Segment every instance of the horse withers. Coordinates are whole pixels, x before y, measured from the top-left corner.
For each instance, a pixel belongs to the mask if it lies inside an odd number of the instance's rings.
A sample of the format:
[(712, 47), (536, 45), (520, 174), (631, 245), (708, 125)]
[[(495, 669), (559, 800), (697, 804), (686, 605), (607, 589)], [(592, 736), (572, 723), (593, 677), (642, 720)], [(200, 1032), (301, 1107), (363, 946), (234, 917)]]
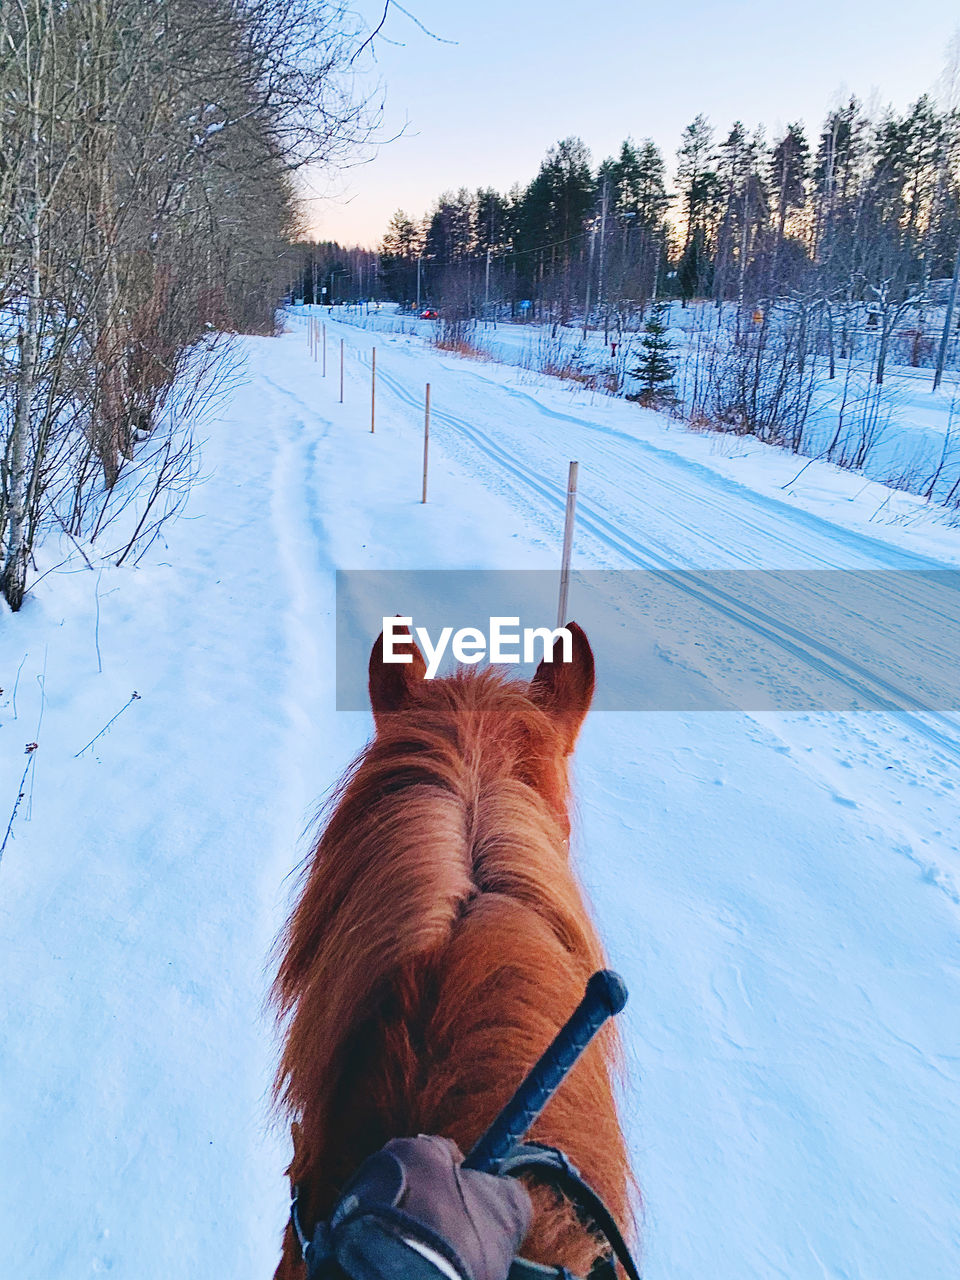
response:
[[(299, 1214), (307, 1232), (330, 1213), (349, 1177), (391, 1138), (431, 1133), (451, 1138), (466, 1152), (486, 1129), (578, 1002), (590, 974), (603, 965), (602, 950), (569, 859), (569, 760), (593, 694), (595, 662), (584, 631), (572, 623), (572, 660), (563, 663), (560, 640), (530, 682), (507, 679), (495, 669), (462, 668), (450, 677), (427, 680), (424, 659), (411, 639), (408, 664), (386, 664), (381, 635), (371, 653), (368, 678), (376, 735), (342, 780), (305, 869), (301, 895), (281, 938), (282, 956), (273, 991), (285, 1039), (276, 1084), (277, 1102), (293, 1117), (294, 1155), (288, 1173), (298, 1188)], [(611, 1084), (619, 1047), (611, 1024), (586, 1051), (532, 1130), (531, 1138), (565, 1151), (621, 1222), (629, 1216), (629, 1170)], [(585, 1276), (604, 1249), (568, 1202), (546, 1187), (533, 1187), (534, 1218), (522, 1256)], [(304, 1268), (294, 1230), (288, 1225), (275, 1280), (303, 1280)]]

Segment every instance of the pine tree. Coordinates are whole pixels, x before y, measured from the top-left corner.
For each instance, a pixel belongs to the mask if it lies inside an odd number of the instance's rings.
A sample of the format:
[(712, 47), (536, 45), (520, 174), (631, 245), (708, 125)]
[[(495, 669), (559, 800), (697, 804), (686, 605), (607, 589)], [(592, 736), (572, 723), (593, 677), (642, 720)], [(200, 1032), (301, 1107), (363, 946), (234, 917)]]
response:
[(803, 207), (806, 199), (806, 182), (809, 159), (809, 149), (802, 125), (798, 123), (788, 124), (785, 134), (771, 149), (768, 164), (769, 185), (776, 198), (777, 214), (777, 246), (782, 245), (785, 235), (786, 222), (791, 212)]
[(685, 226), (684, 248), (679, 271), (684, 305), (692, 297), (705, 292), (711, 276), (711, 265), (708, 244), (721, 194), (720, 181), (715, 167), (716, 159), (713, 146), (713, 129), (701, 113), (683, 132), (681, 146), (678, 151), (677, 178), (680, 188)]
[(403, 210), (397, 210), (392, 217), (380, 246), (380, 268), (382, 282), (388, 296), (397, 301), (407, 301), (412, 297), (416, 286), (416, 260), (422, 245), (422, 236), (419, 229)]
[(628, 214), (634, 219), (637, 227), (649, 230), (658, 229), (670, 200), (665, 187), (665, 163), (659, 150), (649, 138), (638, 148), (628, 139), (622, 143), (619, 157), (615, 160), (608, 160), (601, 168), (598, 183), (598, 189), (604, 177), (610, 182), (611, 209), (618, 215)]
[(523, 237), (532, 247), (555, 242), (560, 260), (567, 261), (571, 251), (571, 242), (580, 237), (594, 199), (593, 182), (590, 167), (590, 153), (580, 138), (570, 137), (550, 148), (537, 174), (524, 193), (522, 215)]
[(381, 244), (380, 253), (384, 256), (405, 259), (416, 257), (419, 247), (419, 237), (417, 227), (402, 209), (398, 209), (391, 218)]
[(681, 146), (678, 151), (677, 177), (682, 194), (686, 239), (688, 244), (697, 231), (706, 231), (715, 214), (720, 195), (720, 182), (715, 168), (716, 160), (713, 145), (713, 131), (705, 116), (701, 114), (683, 132)]
[(506, 244), (507, 201), (492, 188), (477, 190), (474, 200), (474, 218), (473, 237), (476, 250), (482, 254), (488, 250), (497, 251), (503, 248)]
[(836, 252), (854, 237), (861, 179), (869, 132), (867, 119), (858, 100), (852, 96), (847, 104), (830, 112), (821, 131), (813, 178), (817, 201), (817, 214), (814, 238), (814, 255), (821, 262), (829, 262)]
[(474, 212), (472, 196), (462, 187), (457, 193), (445, 192), (439, 198), (429, 220), (425, 235), (424, 253), (438, 265), (446, 267), (467, 258), (473, 250), (473, 228)]
[(659, 302), (654, 305), (650, 317), (645, 326), (644, 335), (641, 341), (641, 354), (639, 363), (632, 372), (640, 383), (640, 391), (633, 398), (646, 407), (656, 407), (672, 404), (677, 400), (674, 386), (675, 364), (672, 355), (674, 348), (668, 336), (669, 303)]
[(726, 295), (726, 286), (737, 256), (736, 246), (740, 243), (747, 186), (754, 161), (745, 128), (741, 121), (736, 121), (719, 149), (717, 177), (723, 191), (723, 216), (718, 228), (714, 277), (715, 296), (719, 303)]
[(712, 288), (713, 268), (705, 243), (705, 233), (698, 227), (687, 243), (682, 253), (677, 269), (677, 283), (684, 308), (696, 296), (705, 294)]

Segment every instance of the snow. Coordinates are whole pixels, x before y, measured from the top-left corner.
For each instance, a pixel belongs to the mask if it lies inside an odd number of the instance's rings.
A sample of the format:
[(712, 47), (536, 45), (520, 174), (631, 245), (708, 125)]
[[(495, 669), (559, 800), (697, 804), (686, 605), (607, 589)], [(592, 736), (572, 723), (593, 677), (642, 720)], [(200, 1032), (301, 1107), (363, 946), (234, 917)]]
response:
[[(657, 559), (683, 569), (928, 569), (960, 566), (960, 532), (919, 500), (818, 462), (807, 467), (781, 451), (694, 433), (624, 402), (570, 391), (529, 371), (438, 354), (413, 333), (381, 334), (328, 320), (328, 379), (308, 354), (301, 318), (282, 339), (244, 339), (247, 374), (206, 434), (203, 474), (181, 519), (136, 567), (48, 574), (18, 616), (0, 614), (0, 779), (4, 830), (32, 742), (39, 744), (0, 868), (0, 1117), (2, 1274), (23, 1280), (271, 1275), (287, 1210), (287, 1136), (269, 1121), (268, 1092), (277, 1046), (263, 1003), (271, 972), (270, 947), (287, 907), (316, 806), (371, 730), (367, 712), (335, 712), (335, 569), (555, 569), (559, 555), (567, 460), (581, 461), (577, 566), (637, 569)], [(576, 758), (576, 857), (614, 963), (632, 990), (624, 1021), (630, 1070), (624, 1113), (644, 1202), (643, 1247), (646, 1280), (952, 1279), (960, 1269), (957, 1198), (960, 1181), (960, 861), (955, 834), (960, 729), (949, 713), (596, 712), (588, 720)], [(422, 389), (432, 383), (430, 502), (421, 506)], [(377, 434), (369, 433), (369, 349), (377, 343)], [(334, 352), (346, 340), (346, 404), (339, 405)]]
[[(836, 378), (828, 379), (826, 359), (821, 356), (822, 376), (814, 391), (810, 416), (805, 428), (803, 458), (790, 470), (794, 460), (787, 463), (786, 479), (797, 472), (807, 457), (821, 455), (834, 441), (837, 455), (855, 456), (862, 432), (869, 434), (870, 446), (863, 469), (865, 477), (915, 494), (924, 493), (939, 469), (935, 491), (938, 499), (946, 495), (960, 476), (960, 396), (956, 371), (949, 369), (939, 390), (931, 391), (932, 370), (888, 363), (882, 390), (875, 385), (872, 358), (878, 338), (874, 330), (857, 333), (858, 359), (836, 361)], [(476, 322), (469, 331), (470, 343), (503, 364), (530, 371), (571, 363), (599, 376), (618, 368), (623, 389), (628, 392), (638, 388), (630, 371), (638, 364), (640, 333), (610, 331), (610, 339), (617, 339), (618, 355), (614, 360), (600, 330), (590, 329), (585, 338), (579, 325)], [(696, 328), (704, 336), (715, 331), (719, 320), (714, 306), (702, 303), (684, 310), (673, 302), (668, 335), (674, 347), (681, 396), (690, 395)], [(431, 338), (437, 324), (397, 312), (389, 304), (370, 311), (361, 307), (345, 307), (337, 311), (343, 322), (374, 332)], [(721, 436), (717, 448), (763, 452), (763, 446), (741, 437)], [(864, 421), (877, 419), (869, 428)]]

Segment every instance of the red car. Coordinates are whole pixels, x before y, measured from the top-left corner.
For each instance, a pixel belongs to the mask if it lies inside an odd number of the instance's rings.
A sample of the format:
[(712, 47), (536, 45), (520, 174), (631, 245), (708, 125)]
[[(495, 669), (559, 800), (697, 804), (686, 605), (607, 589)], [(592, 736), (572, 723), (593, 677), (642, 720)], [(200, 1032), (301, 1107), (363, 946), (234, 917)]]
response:
[(432, 320), (439, 318), (439, 314), (437, 310), (428, 308), (421, 312), (419, 318), (423, 319)]

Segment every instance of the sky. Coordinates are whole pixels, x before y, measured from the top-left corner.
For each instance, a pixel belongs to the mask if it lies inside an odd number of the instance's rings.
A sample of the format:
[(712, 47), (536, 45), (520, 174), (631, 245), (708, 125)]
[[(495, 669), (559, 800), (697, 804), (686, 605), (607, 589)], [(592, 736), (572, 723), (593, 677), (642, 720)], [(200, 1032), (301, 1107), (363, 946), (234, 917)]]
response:
[[(790, 121), (803, 120), (813, 136), (828, 108), (851, 91), (874, 106), (902, 108), (935, 85), (945, 64), (947, 44), (960, 25), (960, 5), (948, 0), (810, 0), (792, 4), (688, 0), (681, 7), (662, 0), (480, 0), (405, 0), (404, 7), (432, 36), (393, 4), (357, 88), (385, 100), (380, 136), (386, 140), (340, 171), (310, 170), (303, 179), (304, 215), (309, 232), (314, 238), (374, 247), (397, 207), (419, 219), (443, 190), (491, 186), (502, 191), (531, 180), (550, 144), (573, 133), (585, 140), (595, 163), (616, 152), (625, 137), (654, 139), (672, 167), (682, 128), (702, 111), (721, 134), (738, 118), (750, 129), (763, 122), (772, 138)], [(373, 28), (382, 17), (385, 0), (355, 0), (353, 7)]]

